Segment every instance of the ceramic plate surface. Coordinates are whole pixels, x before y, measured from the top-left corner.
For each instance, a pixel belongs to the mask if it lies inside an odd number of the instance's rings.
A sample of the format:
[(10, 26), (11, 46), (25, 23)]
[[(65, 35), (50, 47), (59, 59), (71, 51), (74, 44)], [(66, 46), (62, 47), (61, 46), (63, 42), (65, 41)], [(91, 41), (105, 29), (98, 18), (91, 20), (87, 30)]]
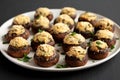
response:
[[(16, 64), (22, 67), (34, 70), (43, 71), (53, 71), (57, 72), (64, 71), (71, 71), (80, 70), (92, 67), (100, 64), (107, 61), (115, 56), (120, 50), (120, 40), (117, 40), (116, 45), (115, 43), (115, 47), (109, 54), (105, 59), (99, 60), (95, 60), (89, 59), (86, 65), (80, 67), (76, 67), (60, 68), (56, 68), (56, 65), (59, 64), (65, 64), (64, 57), (65, 57), (64, 55), (60, 55), (60, 57), (59, 62), (55, 65), (51, 67), (46, 68), (37, 66), (34, 62), (32, 57), (32, 60), (31, 58), (29, 62), (24, 62), (20, 61), (17, 59), (10, 56), (6, 53), (7, 47), (8, 49), (8, 44), (3, 44), (3, 40), (2, 39), (3, 37), (8, 31), (9, 26), (11, 25), (14, 17), (10, 19), (3, 24), (0, 28), (0, 49), (2, 53), (7, 59)], [(119, 38), (120, 38), (120, 29), (119, 24), (118, 26), (115, 22), (115, 26), (116, 24), (114, 35)], [(53, 11), (54, 18), (52, 22), (51, 20), (51, 24), (58, 15), (59, 17), (60, 11), (60, 9), (51, 9), (52, 13)], [(32, 21), (35, 11), (30, 11), (32, 12), (27, 12), (22, 14), (29, 16), (31, 19)], [(80, 14), (84, 12), (86, 11), (84, 11), (78, 10), (77, 13), (77, 18), (75, 20), (77, 23), (77, 20)], [(60, 54), (62, 52), (62, 48), (56, 44), (56, 46), (55, 46), (59, 51)], [(33, 56), (35, 52), (29, 52), (31, 53), (27, 56), (33, 57)], [(30, 44), (30, 41), (33, 36), (32, 34), (28, 40)], [(102, 16), (98, 14), (96, 14), (99, 16)]]

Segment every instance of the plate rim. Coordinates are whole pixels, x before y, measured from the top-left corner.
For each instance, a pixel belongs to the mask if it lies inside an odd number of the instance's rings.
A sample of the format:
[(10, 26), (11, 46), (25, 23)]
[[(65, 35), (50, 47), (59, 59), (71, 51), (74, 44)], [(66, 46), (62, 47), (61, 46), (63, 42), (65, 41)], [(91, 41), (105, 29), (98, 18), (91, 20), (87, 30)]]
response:
[[(14, 62), (14, 58), (13, 60), (12, 57), (9, 56), (6, 52), (1, 49), (1, 48), (0, 46), (0, 50), (2, 54), (2, 56), (3, 54), (5, 58), (6, 58), (11, 62), (22, 67), (29, 69), (39, 71), (37, 70), (41, 71), (45, 71), (56, 72), (60, 72), (73, 71), (85, 69), (93, 67), (101, 64), (111, 59), (116, 55), (118, 54), (120, 50), (120, 45), (118, 48), (113, 54), (106, 58), (99, 61), (100, 62), (92, 63), (91, 65), (84, 67), (85, 66), (80, 67), (76, 67), (72, 68), (74, 67), (70, 68), (61, 68), (63, 69), (59, 68), (61, 69), (57, 68), (54, 69), (50, 68), (44, 68), (44, 67), (40, 69), (41, 68), (29, 65), (25, 65), (18, 62), (17, 64), (15, 60)], [(7, 20), (0, 26), (0, 32), (2, 29), (1, 28), (4, 28), (1, 26), (3, 26), (15, 17), (15, 16)], [(22, 14), (26, 14), (36, 12), (34, 11), (27, 11), (29, 12), (20, 13)], [(112, 20), (115, 24), (118, 29), (120, 30), (120, 26), (118, 24)], [(49, 9), (52, 10), (62, 10), (60, 9)], [(76, 10), (78, 11), (85, 12), (84, 10)], [(100, 16), (101, 16), (105, 17), (105, 16), (95, 13), (96, 14)], [(0, 36), (0, 40), (1, 42), (1, 37), (3, 36)], [(111, 20), (110, 18), (106, 17), (106, 18), (110, 19)], [(3, 44), (1, 43), (0, 43), (1, 46)], [(88, 12), (90, 12), (89, 10)], [(94, 13), (93, 11), (92, 13)]]

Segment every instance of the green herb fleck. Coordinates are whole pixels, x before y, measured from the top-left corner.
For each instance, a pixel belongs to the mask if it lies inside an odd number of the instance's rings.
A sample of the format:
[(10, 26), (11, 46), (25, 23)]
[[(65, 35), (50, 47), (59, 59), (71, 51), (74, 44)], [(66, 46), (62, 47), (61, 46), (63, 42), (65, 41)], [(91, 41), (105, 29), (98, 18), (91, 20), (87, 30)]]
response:
[(58, 43), (58, 46), (62, 46), (62, 43)]
[(116, 38), (116, 40), (119, 40), (119, 38)]
[(56, 68), (66, 68), (69, 67), (65, 64), (57, 64)]
[(40, 32), (40, 33), (44, 30), (39, 29), (38, 32)]
[(90, 42), (88, 42), (87, 45), (90, 46)]
[(3, 44), (8, 44), (10, 42), (5, 41), (7, 42), (3, 42)]
[(101, 43), (102, 42), (96, 41), (96, 44), (100, 45)]
[(73, 36), (77, 34), (76, 32), (72, 32), (71, 35)]
[(31, 58), (32, 57), (28, 57), (27, 54), (26, 55), (25, 53), (23, 58), (19, 58), (17, 59), (24, 62), (28, 62)]
[(96, 60), (92, 60), (93, 64), (95, 61)]
[(94, 36), (94, 32), (90, 32), (91, 35)]
[(113, 44), (111, 47), (111, 49), (112, 51), (115, 47)]
[(90, 41), (93, 41), (93, 38), (90, 38)]

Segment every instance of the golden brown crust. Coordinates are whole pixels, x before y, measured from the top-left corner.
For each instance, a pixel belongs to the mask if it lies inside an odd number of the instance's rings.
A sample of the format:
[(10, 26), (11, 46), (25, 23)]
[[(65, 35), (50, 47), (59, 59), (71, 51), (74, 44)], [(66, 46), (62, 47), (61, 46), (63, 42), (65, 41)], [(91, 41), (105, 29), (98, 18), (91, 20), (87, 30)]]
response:
[(73, 32), (65, 36), (64, 41), (65, 44), (78, 45), (86, 41), (84, 37), (80, 34)]
[(112, 31), (106, 30), (98, 30), (95, 35), (98, 39), (102, 39), (103, 38), (108, 39), (112, 39), (114, 37), (114, 33), (110, 32)]
[(98, 21), (97, 21), (95, 26), (97, 30), (98, 29), (101, 30), (99, 29), (103, 30), (106, 29), (110, 31), (114, 32), (114, 25), (116, 24), (112, 23), (114, 22), (107, 18), (100, 18), (102, 19), (98, 19)]
[(53, 34), (66, 33), (70, 32), (70, 30), (67, 24), (63, 23), (59, 22), (61, 23), (57, 23), (52, 26), (51, 31)]
[(30, 18), (27, 16), (20, 14), (21, 15), (17, 15), (13, 20), (12, 26), (13, 25), (22, 25), (24, 28), (29, 29), (30, 29), (30, 25), (29, 27), (30, 22)]
[(51, 41), (55, 41), (54, 40), (51, 34), (45, 31), (41, 31), (41, 32), (36, 33), (33, 37), (34, 42), (40, 42), (47, 43)]
[(96, 20), (97, 19), (97, 15), (93, 13), (89, 12), (85, 12), (83, 13), (79, 16), (78, 21), (86, 21), (90, 22)]
[[(50, 22), (53, 18), (53, 14), (51, 13), (47, 16), (46, 16), (49, 20)], [(35, 17), (36, 20), (40, 15), (39, 14), (35, 14), (34, 18)]]
[(47, 17), (49, 20), (50, 22), (53, 18), (53, 15), (49, 8), (45, 7), (41, 7), (37, 9), (36, 8), (36, 12), (34, 16), (35, 19), (39, 18), (41, 16)]
[(78, 22), (74, 30), (74, 31), (83, 35), (86, 39), (92, 37), (93, 37), (93, 36), (95, 32), (95, 30), (92, 24), (88, 22), (84, 21), (80, 21), (82, 22)]
[(51, 26), (50, 22), (46, 17), (42, 16), (38, 17), (40, 18), (34, 19), (30, 24), (31, 29), (32, 27), (32, 32), (35, 33), (37, 33), (39, 29), (47, 31), (50, 31)]
[(65, 14), (69, 15), (72, 19), (75, 19), (76, 18), (76, 14), (77, 10), (75, 8), (71, 7), (64, 7), (63, 9), (62, 7), (60, 14)]
[(51, 33), (53, 37), (56, 42), (63, 42), (64, 37), (69, 33), (71, 32), (69, 28), (66, 24), (62, 23), (57, 23), (51, 28), (51, 32), (49, 33)]
[(62, 22), (63, 23), (67, 24), (71, 30), (74, 26), (75, 24), (75, 23), (73, 19), (69, 16), (65, 14), (63, 14), (59, 16), (54, 20), (54, 24)]
[(7, 52), (10, 56), (17, 58), (21, 58), (25, 55), (23, 54), (29, 54), (31, 49), (30, 46), (26, 46), (19, 48), (17, 48), (13, 46), (9, 45)]

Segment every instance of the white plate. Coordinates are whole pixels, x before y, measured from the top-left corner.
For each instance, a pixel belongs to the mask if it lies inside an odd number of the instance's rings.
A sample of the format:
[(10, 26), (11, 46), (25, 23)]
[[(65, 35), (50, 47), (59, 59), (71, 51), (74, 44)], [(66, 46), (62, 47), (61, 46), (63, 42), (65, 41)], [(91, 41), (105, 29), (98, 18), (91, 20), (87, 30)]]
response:
[[(19, 60), (8, 55), (5, 51), (6, 49), (7, 51), (8, 45), (9, 44), (2, 44), (3, 41), (2, 40), (3, 35), (5, 35), (7, 33), (8, 29), (8, 27), (12, 24), (13, 18), (10, 19), (3, 24), (0, 28), (0, 49), (2, 53), (7, 59), (16, 64), (22, 67), (34, 70), (47, 71), (57, 71), (55, 72), (59, 71), (57, 72), (62, 71), (69, 71), (80, 70), (92, 67), (100, 64), (107, 61), (108, 60), (114, 57), (120, 50), (120, 40), (117, 40), (115, 47), (112, 51), (113, 52), (110, 52), (108, 56), (104, 59), (100, 60), (93, 60), (89, 59), (86, 65), (80, 67), (76, 67), (62, 68), (56, 68), (56, 65), (51, 67), (46, 68), (37, 66), (34, 62), (33, 59), (33, 57), (29, 62), (25, 62), (19, 61)], [(114, 32), (115, 36), (116, 36), (120, 38), (120, 29), (119, 24), (118, 26), (115, 22), (116, 27), (115, 28), (115, 34)], [(53, 11), (54, 17), (55, 18), (59, 15), (60, 11), (60, 9), (51, 9), (52, 13)], [(30, 12), (24, 13), (22, 14), (29, 16), (32, 20), (35, 12), (33, 11), (32, 11)], [(60, 55), (60, 58), (58, 63), (56, 64), (62, 64), (66, 63), (64, 61), (64, 55)], [(77, 21), (79, 15), (85, 11), (78, 10), (77, 13), (77, 17), (75, 21)], [(30, 54), (28, 56), (32, 57), (34, 53), (35, 52), (30, 52)], [(33, 37), (32, 36), (27, 40), (31, 41), (29, 40)], [(100, 15), (96, 14), (99, 16), (102, 16)], [(57, 48), (59, 48), (58, 46)]]

